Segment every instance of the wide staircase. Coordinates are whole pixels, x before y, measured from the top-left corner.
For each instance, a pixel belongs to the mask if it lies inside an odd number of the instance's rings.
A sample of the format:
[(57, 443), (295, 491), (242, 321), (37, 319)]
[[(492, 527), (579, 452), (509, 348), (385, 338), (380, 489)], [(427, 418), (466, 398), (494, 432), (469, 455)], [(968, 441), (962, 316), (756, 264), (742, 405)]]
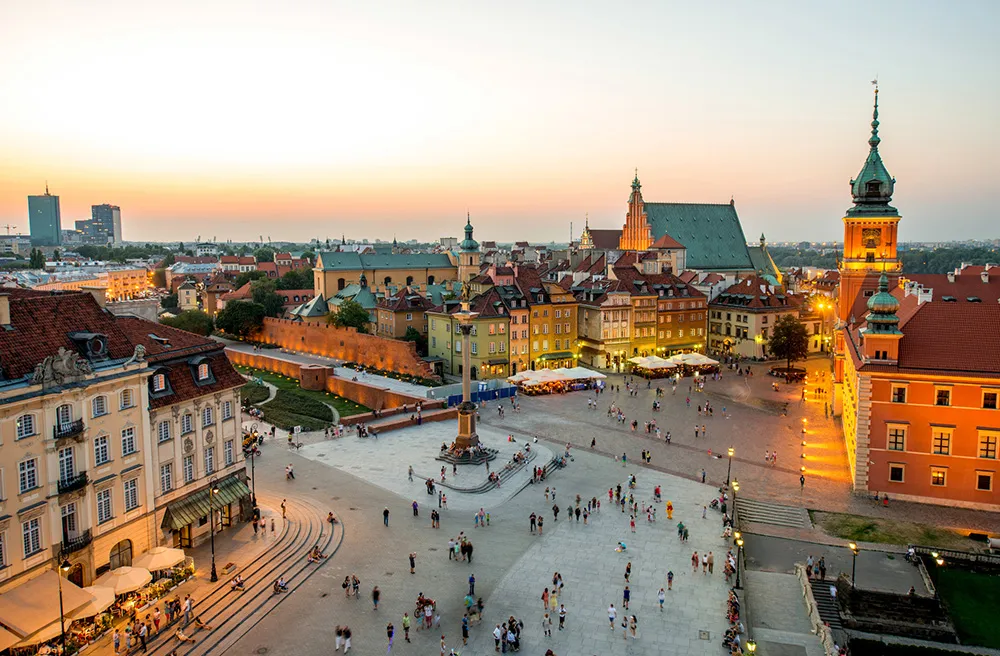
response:
[(741, 527), (747, 524), (766, 524), (785, 527), (810, 529), (812, 525), (807, 510), (803, 508), (788, 506), (739, 497), (736, 501), (736, 509)]
[(830, 593), (830, 586), (836, 583), (836, 581), (822, 581), (815, 579), (810, 579), (810, 584), (818, 613), (822, 621), (835, 631), (843, 629), (840, 615), (835, 598)]
[[(434, 480), (436, 485), (458, 492), (480, 494), (497, 488), (499, 484), (488, 479), (475, 486), (464, 487), (455, 483), (455, 477), (446, 481)], [(536, 459), (537, 453), (533, 451), (526, 455), (525, 459), (520, 463), (506, 465), (497, 470), (490, 470), (497, 474), (500, 488), (507, 481), (521, 471)], [(426, 480), (435, 477), (421, 475), (415, 472), (414, 475)], [(497, 451), (492, 449), (495, 457)]]
[(488, 461), (493, 461), (498, 454), (498, 450), (493, 448), (483, 447), (471, 452), (464, 452), (457, 454), (449, 450), (441, 451), (435, 459), (449, 464), (466, 465), (480, 465)]

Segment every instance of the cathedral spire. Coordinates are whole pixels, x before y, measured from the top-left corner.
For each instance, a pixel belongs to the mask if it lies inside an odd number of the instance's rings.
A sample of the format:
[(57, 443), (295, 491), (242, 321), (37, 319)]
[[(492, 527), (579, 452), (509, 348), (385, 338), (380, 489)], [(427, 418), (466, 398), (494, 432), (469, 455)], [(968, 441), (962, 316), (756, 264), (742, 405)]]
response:
[(637, 191), (642, 187), (638, 178), (637, 167), (635, 170), (635, 176), (632, 183), (632, 187), (633, 191)]
[(874, 105), (871, 126), (871, 134), (868, 140), (870, 150), (862, 169), (856, 179), (851, 180), (852, 194), (855, 207), (848, 211), (849, 216), (861, 214), (897, 215), (897, 210), (889, 205), (894, 189), (895, 180), (889, 173), (881, 159), (878, 148), (881, 142), (879, 134), (878, 88), (877, 82), (873, 81), (876, 85), (874, 96)]

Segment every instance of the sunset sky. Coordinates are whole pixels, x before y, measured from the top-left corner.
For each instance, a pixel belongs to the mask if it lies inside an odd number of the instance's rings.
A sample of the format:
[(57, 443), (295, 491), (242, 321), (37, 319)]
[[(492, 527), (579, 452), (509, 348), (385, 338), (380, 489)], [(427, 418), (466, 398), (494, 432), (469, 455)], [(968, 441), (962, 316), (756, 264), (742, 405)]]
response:
[(897, 183), (894, 204), (902, 212), (901, 240), (1000, 238), (995, 190), (1000, 180), (1000, 2), (532, 2), (384, 2), (200, 0), (188, 1), (0, 2), (0, 222), (27, 232), (27, 196), (49, 189), (60, 196), (64, 229), (89, 216), (90, 204), (120, 204), (126, 240), (293, 239), (347, 237), (429, 239), (458, 234), (469, 210), (479, 239), (549, 241), (578, 236), (588, 211), (592, 227), (621, 228), (635, 166), (647, 201), (735, 202), (749, 239), (837, 239), (850, 198), (848, 183), (867, 156), (873, 77), (880, 77), (881, 154)]

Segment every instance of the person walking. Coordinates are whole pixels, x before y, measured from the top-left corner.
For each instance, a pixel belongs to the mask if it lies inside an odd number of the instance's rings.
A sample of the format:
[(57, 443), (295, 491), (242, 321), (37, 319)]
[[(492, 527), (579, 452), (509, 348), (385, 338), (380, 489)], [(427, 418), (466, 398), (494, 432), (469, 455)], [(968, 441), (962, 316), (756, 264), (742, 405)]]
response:
[(564, 629), (565, 621), (567, 613), (566, 609), (564, 604), (560, 604), (559, 613), (559, 621), (558, 628), (560, 631)]
[(147, 652), (147, 647), (146, 640), (148, 633), (148, 629), (146, 623), (140, 622), (139, 632), (138, 633), (141, 645), (141, 649), (143, 652)]
[(408, 469), (408, 476), (409, 482), (413, 482), (413, 478), (414, 470), (411, 464)]
[(467, 645), (468, 638), (469, 634), (469, 620), (468, 613), (464, 613), (462, 620), (461, 628), (462, 634), (463, 646)]
[(391, 622), (387, 624), (386, 630), (388, 642), (387, 654), (391, 652), (395, 630), (393, 625)]
[(548, 612), (545, 612), (543, 616), (542, 621), (543, 635), (546, 637), (551, 637), (552, 620)]
[(183, 609), (184, 615), (184, 626), (186, 626), (190, 623), (192, 610), (193, 606), (193, 600), (190, 595), (186, 595), (185, 597)]
[(800, 486), (800, 490), (804, 490), (805, 481), (805, 477), (803, 473), (799, 478)]
[(665, 597), (665, 590), (661, 587), (658, 592), (657, 595), (660, 610), (662, 613), (664, 609)]
[(375, 586), (372, 591), (373, 610), (377, 611), (380, 599), (380, 590), (378, 586)]
[(624, 576), (626, 584), (630, 582), (630, 577), (632, 568), (632, 564), (630, 560), (626, 565)]
[(714, 574), (714, 555), (711, 550), (708, 554), (707, 558), (708, 574)]
[(623, 592), (623, 609), (628, 611), (630, 601), (631, 593), (630, 589), (628, 585), (625, 585)]
[(475, 597), (475, 584), (476, 580), (474, 574), (471, 574), (468, 579), (469, 587), (469, 596)]
[(409, 555), (409, 559), (410, 571), (411, 575), (415, 573), (415, 563), (416, 553), (412, 551)]
[(116, 628), (113, 634), (113, 641), (114, 653), (118, 654), (120, 650), (121, 640), (121, 635), (118, 629)]
[(503, 634), (500, 624), (496, 624), (493, 634), (495, 642), (495, 651), (500, 652), (501, 645), (501, 641)]
[(388, 508), (389, 507), (385, 507), (382, 514), (383, 514), (384, 526), (388, 527), (389, 525), (389, 518), (390, 512)]
[(610, 604), (608, 608), (608, 616), (610, 629), (614, 632), (615, 626), (615, 621), (617, 616), (617, 612), (613, 604)]
[(411, 623), (411, 619), (408, 613), (404, 612), (402, 620), (402, 625), (404, 632), (404, 638), (405, 642), (410, 643), (410, 639), (409, 634)]
[(668, 591), (672, 590), (672, 585), (674, 577), (674, 573), (672, 571), (668, 571), (667, 576), (667, 589)]
[(541, 596), (541, 599), (543, 603), (543, 610), (548, 609), (548, 604), (550, 593), (548, 588), (545, 588)]
[(417, 517), (419, 516), (418, 509), (418, 502), (415, 500), (413, 500), (411, 505), (412, 505), (413, 516)]
[(282, 512), (282, 516), (283, 520), (286, 519), (286, 499), (282, 499), (280, 506)]
[(553, 521), (557, 521), (558, 519), (558, 515), (560, 510), (559, 505), (555, 504), (552, 506), (552, 510), (554, 518)]
[(349, 627), (345, 626), (343, 630), (344, 650), (344, 655), (348, 652), (351, 646), (352, 633)]

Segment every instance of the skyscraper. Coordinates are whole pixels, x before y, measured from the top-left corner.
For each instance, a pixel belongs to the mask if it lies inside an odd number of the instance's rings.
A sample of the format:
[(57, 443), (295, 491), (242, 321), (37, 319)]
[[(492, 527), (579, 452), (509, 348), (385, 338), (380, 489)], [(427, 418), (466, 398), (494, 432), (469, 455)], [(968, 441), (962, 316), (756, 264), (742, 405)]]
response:
[(61, 218), (59, 200), (59, 196), (50, 195), (47, 183), (45, 193), (41, 196), (28, 196), (29, 229), (32, 245), (57, 246), (61, 244)]
[(122, 240), (122, 234), (120, 209), (117, 205), (103, 204), (101, 205), (92, 205), (92, 229), (95, 234), (103, 234), (106, 238), (106, 243), (112, 243), (117, 246), (121, 244)]

